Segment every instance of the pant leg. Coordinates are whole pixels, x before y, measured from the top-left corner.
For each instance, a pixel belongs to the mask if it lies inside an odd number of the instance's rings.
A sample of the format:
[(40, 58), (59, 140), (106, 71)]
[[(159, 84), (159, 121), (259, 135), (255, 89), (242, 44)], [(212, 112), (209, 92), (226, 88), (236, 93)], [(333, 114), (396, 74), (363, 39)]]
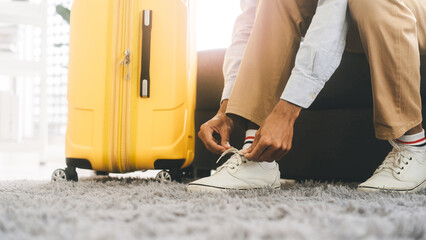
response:
[(255, 23), (244, 54), (239, 70), (227, 107), (227, 113), (234, 114), (249, 120), (259, 125), (261, 125), (278, 101), (287, 82), (294, 64), (296, 54), (300, 45), (301, 37), (305, 34), (316, 9), (317, 4), (317, 0), (260, 0), (257, 7), (257, 11)]
[(419, 45), (420, 54), (422, 55), (426, 55), (426, 0), (405, 0), (405, 2), (407, 6), (415, 17), (416, 19), (417, 37)]
[(420, 88), (420, 49), (424, 50), (425, 42), (425, 30), (426, 0), (349, 0), (349, 7), (352, 18), (358, 30), (362, 45), (370, 64), (373, 95), (375, 133), (377, 138), (385, 140), (392, 139), (399, 137), (409, 130), (422, 122)]

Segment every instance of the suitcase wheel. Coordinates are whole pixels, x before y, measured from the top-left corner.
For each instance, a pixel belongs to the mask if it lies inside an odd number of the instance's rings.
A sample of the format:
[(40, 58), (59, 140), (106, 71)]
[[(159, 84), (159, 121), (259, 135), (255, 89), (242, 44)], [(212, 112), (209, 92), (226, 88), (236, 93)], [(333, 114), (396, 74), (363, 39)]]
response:
[(158, 172), (155, 178), (156, 181), (163, 182), (170, 182), (172, 181), (172, 177), (170, 173), (168, 171), (164, 170), (163, 170), (159, 172)]
[(78, 181), (78, 175), (75, 169), (76, 168), (70, 168), (68, 167), (64, 169), (56, 169), (53, 173), (51, 179), (52, 182), (67, 181)]
[(161, 182), (172, 182), (170, 181), (182, 182), (182, 170), (177, 168), (172, 168), (174, 169), (164, 170), (161, 171), (156, 175), (155, 180)]

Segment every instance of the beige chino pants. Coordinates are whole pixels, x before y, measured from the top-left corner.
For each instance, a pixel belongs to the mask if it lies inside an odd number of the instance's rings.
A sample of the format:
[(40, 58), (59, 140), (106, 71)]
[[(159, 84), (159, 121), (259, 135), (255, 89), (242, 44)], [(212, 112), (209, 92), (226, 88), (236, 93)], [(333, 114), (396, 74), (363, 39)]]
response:
[[(365, 52), (370, 64), (373, 95), (374, 121), (376, 137), (385, 140), (393, 139), (401, 136), (407, 131), (422, 122), (420, 90), (420, 54), (426, 54), (426, 0), (349, 0), (349, 7), (353, 22), (348, 34), (346, 50), (357, 52)], [(316, 9), (317, 1), (313, 0), (259, 0), (256, 19), (227, 107), (227, 113), (237, 115), (257, 124), (261, 125), (278, 101), (290, 76), (302, 36), (306, 33)]]

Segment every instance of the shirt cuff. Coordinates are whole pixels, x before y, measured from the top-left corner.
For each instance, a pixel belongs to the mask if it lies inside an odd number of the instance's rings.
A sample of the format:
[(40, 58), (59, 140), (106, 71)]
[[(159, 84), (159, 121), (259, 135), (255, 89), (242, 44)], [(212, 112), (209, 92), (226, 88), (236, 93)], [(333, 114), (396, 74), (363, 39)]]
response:
[(299, 106), (303, 108), (308, 108), (313, 102), (323, 87), (325, 85), (322, 82), (308, 77), (296, 74), (292, 74), (281, 96), (281, 99), (285, 100)]
[(228, 99), (229, 99), (232, 91), (233, 85), (234, 82), (231, 83), (233, 84), (225, 84), (224, 87), (222, 94), (221, 102), (220, 103), (224, 102), (222, 101)]

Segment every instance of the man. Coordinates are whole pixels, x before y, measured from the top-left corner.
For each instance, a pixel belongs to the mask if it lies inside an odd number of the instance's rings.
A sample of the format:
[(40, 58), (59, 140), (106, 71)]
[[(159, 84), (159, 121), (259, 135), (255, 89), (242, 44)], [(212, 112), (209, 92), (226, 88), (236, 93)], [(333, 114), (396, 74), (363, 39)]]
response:
[[(317, 5), (316, 1), (284, 0), (271, 1), (263, 0), (258, 3), (256, 18), (235, 82), (232, 82), (227, 65), (230, 60), (225, 59), (224, 69), (226, 80), (221, 108), (216, 116), (201, 127), (199, 135), (209, 150), (216, 152), (234, 152), (233, 156), (217, 170), (216, 174), (189, 184), (188, 190), (213, 191), (227, 189), (249, 189), (266, 187), (279, 188), (279, 171), (274, 159), (279, 160), (290, 150), (293, 132), (293, 125), (302, 107), (307, 109), (339, 64), (344, 47), (347, 28), (346, 8), (348, 3), (344, 0), (320, 0)], [(421, 114), (419, 60), (419, 46), (423, 54), (426, 48), (426, 1), (351, 0), (349, 4), (350, 12), (359, 31), (363, 48), (370, 62), (373, 90), (375, 131), (378, 138), (388, 140), (394, 148), (371, 178), (359, 186), (360, 190), (369, 191), (382, 190), (405, 191), (417, 191), (426, 188), (426, 150), (424, 132), (421, 126)], [(231, 148), (227, 141), (234, 122), (242, 123), (246, 128), (246, 143), (241, 152)], [(221, 137), (221, 144), (216, 144), (212, 136), (215, 130)], [(306, 38), (299, 49), (299, 41), (304, 34)], [(227, 52), (227, 57), (236, 41), (235, 34), (233, 44)], [(227, 94), (232, 89), (228, 101)], [(239, 29), (237, 20), (235, 29)], [(352, 32), (350, 36), (358, 36)]]

